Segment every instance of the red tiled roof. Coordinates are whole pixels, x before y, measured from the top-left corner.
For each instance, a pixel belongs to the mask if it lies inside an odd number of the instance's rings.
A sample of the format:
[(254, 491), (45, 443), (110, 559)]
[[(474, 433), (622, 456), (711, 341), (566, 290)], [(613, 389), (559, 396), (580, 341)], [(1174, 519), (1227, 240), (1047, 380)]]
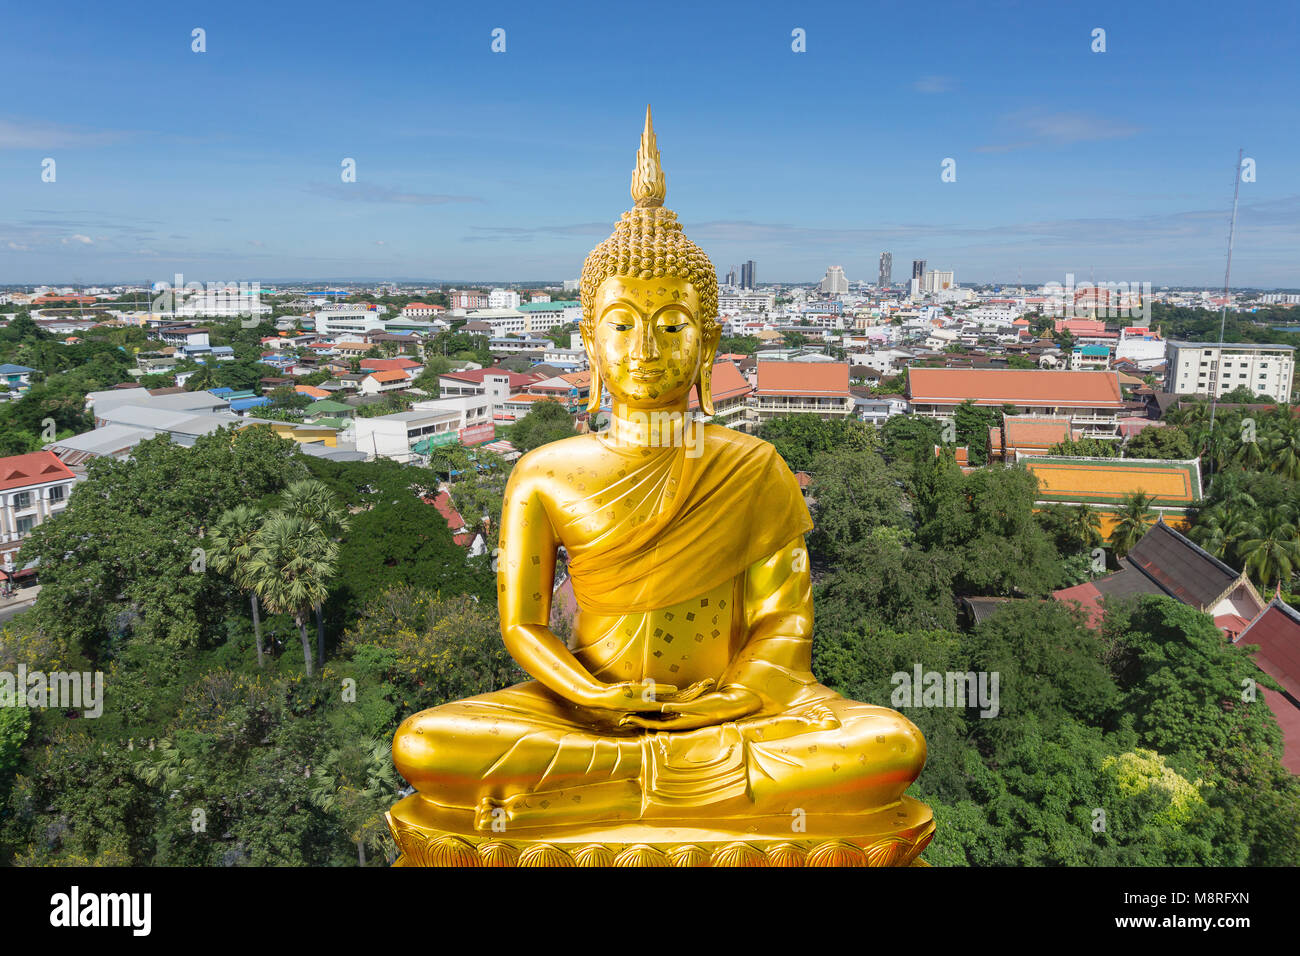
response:
[(27, 454), (0, 458), (0, 490), (8, 490), (40, 484), (61, 479), (72, 479), (74, 475), (52, 451), (41, 451)]
[[(752, 387), (746, 378), (730, 360), (717, 362), (713, 367), (711, 382), (711, 393), (715, 402), (747, 394), (751, 391)], [(698, 409), (698, 397), (693, 389), (690, 394), (689, 407)]]
[(420, 363), (405, 357), (400, 357), (392, 359), (363, 359), (360, 363), (360, 369), (365, 370), (383, 371), (406, 370), (421, 367)]
[(849, 397), (849, 365), (845, 363), (822, 363), (767, 361), (758, 361), (756, 394), (765, 395), (822, 396)]
[(1233, 640), (1240, 645), (1259, 645), (1254, 659), (1260, 668), (1280, 683), (1293, 696), (1300, 697), (1300, 613), (1278, 598), (1274, 598), (1263, 612)]
[(959, 404), (969, 399), (977, 405), (994, 406), (1004, 404), (1027, 406), (1099, 408), (1122, 408), (1124, 404), (1116, 372), (993, 369), (927, 368), (913, 367), (908, 372), (908, 394), (913, 402), (931, 404)]
[(1089, 627), (1095, 628), (1101, 625), (1103, 614), (1102, 595), (1096, 585), (1091, 582), (1084, 583), (1053, 592), (1053, 597), (1062, 604), (1073, 605), (1082, 609), (1086, 614)]
[(1069, 419), (1029, 416), (1005, 416), (1003, 419), (1007, 448), (1041, 448), (1045, 450), (1053, 445), (1071, 439), (1071, 428)]
[(409, 377), (406, 372), (399, 369), (384, 371), (374, 371), (369, 376), (378, 382), (385, 383), (400, 381), (408, 381)]
[(422, 500), (434, 507), (445, 520), (449, 529), (454, 533), (458, 533), (466, 527), (464, 519), (455, 508), (447, 491), (442, 491), (432, 498), (426, 497)]
[(497, 367), (468, 370), (459, 372), (443, 373), (438, 377), (445, 379), (476, 384), (482, 384), (487, 375), (508, 377), (508, 386), (511, 390), (522, 389), (542, 379), (538, 376), (533, 374), (515, 372)]

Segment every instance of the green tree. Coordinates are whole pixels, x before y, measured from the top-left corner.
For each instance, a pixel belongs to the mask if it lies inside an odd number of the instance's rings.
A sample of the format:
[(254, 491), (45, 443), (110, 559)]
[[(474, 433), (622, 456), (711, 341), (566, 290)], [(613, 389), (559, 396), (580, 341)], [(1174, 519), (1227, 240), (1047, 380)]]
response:
[(300, 633), (306, 676), (312, 677), (312, 650), (307, 634), (305, 619), (310, 609), (322, 603), (328, 595), (327, 583), (337, 570), (338, 546), (308, 519), (282, 513), (272, 513), (253, 541), (253, 550), (248, 563), (248, 576), (261, 600), (273, 612), (291, 614)]
[(1111, 533), (1110, 544), (1117, 558), (1128, 554), (1155, 521), (1155, 515), (1152, 509), (1155, 497), (1140, 490), (1125, 497), (1117, 516), (1116, 523)]
[(565, 407), (558, 402), (550, 399), (543, 399), (533, 404), (528, 414), (516, 422), (511, 432), (511, 443), (523, 453), (545, 444), (572, 436), (574, 432), (573, 418)]
[(1300, 545), (1296, 526), (1288, 509), (1270, 512), (1261, 515), (1254, 535), (1241, 542), (1240, 553), (1244, 561), (1244, 568), (1256, 583), (1268, 589), (1279, 583), (1289, 585), (1300, 559)]
[(258, 668), (263, 667), (263, 646), (260, 617), (259, 599), (248, 578), (248, 563), (252, 554), (254, 540), (262, 525), (262, 514), (248, 505), (239, 505), (221, 514), (208, 536), (207, 550), (209, 565), (217, 572), (229, 576), (236, 587), (249, 593), (254, 628)]
[[(302, 519), (330, 540), (337, 540), (346, 530), (350, 521), (347, 510), (324, 483), (316, 479), (306, 478), (291, 483), (282, 494), (280, 509), (285, 513)], [(319, 660), (323, 665), (325, 658), (325, 643), (323, 606), (324, 596), (314, 602), (313, 607), (317, 622), (317, 651)]]

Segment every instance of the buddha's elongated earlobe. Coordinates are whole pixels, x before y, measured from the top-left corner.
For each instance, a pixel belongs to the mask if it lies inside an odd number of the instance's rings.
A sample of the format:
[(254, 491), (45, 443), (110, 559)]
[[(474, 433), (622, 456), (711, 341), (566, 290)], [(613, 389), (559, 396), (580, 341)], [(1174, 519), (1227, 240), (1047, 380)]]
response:
[(589, 415), (599, 411), (603, 387), (598, 364), (595, 358), (593, 344), (585, 328), (580, 325), (581, 336), (587, 356), (591, 378), (588, 404), (586, 409)]
[(715, 413), (711, 391), (711, 376), (713, 368), (713, 360), (714, 356), (711, 352), (705, 356), (705, 362), (702, 362), (696, 385), (700, 408), (704, 415), (712, 417)]
[(586, 411), (590, 414), (599, 411), (603, 389), (602, 382), (598, 367), (595, 363), (591, 363), (590, 368), (591, 377), (589, 399)]

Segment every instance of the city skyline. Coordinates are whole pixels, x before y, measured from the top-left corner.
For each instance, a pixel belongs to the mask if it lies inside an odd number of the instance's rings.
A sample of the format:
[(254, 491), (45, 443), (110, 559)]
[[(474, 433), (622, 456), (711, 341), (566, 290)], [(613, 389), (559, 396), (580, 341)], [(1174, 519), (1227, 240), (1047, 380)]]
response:
[[(488, 14), (453, 9), (427, 27), (421, 8), (398, 3), (345, 23), (311, 18), (310, 7), (271, 10), (233, 2), (210, 16), (166, 9), (130, 20), (90, 4), (66, 31), (39, 30), (40, 11), (9, 12), (12, 90), (0, 118), (0, 284), (94, 284), (169, 280), (176, 271), (198, 280), (413, 281), (514, 282), (502, 276), (577, 276), (585, 252), (630, 204), (626, 189), (646, 101), (654, 108), (671, 205), (719, 269), (753, 259), (768, 283), (816, 282), (828, 264), (841, 264), (850, 282), (873, 278), (883, 249), (902, 262), (921, 258), (977, 282), (1039, 284), (1073, 275), (1167, 286), (1222, 287), (1236, 149), (1254, 162), (1254, 181), (1242, 183), (1232, 287), (1300, 288), (1300, 166), (1287, 45), (1296, 14), (1271, 8), (1220, 21), (1199, 10), (1169, 16), (1102, 3), (1082, 11), (938, 6), (922, 46), (877, 42), (864, 62), (859, 46), (879, 33), (874, 11), (837, 4), (798, 12), (758, 10), (744, 16), (665, 4), (692, 24), (647, 63), (622, 63), (599, 85), (590, 83), (591, 58), (627, 42), (639, 25), (582, 3), (560, 15), (507, 5)], [(874, 89), (892, 105), (867, 122), (854, 110)], [(1251, 56), (1228, 71), (1205, 71), (1201, 63), (1247, 48)], [(971, 51), (1012, 51), (991, 71)], [(757, 109), (720, 108), (742, 91)], [(343, 160), (356, 160), (356, 182), (341, 182)], [(806, 30), (806, 53), (791, 50), (794, 29)], [(191, 52), (193, 29), (204, 29), (205, 53)], [(505, 53), (490, 52), (497, 27), (505, 30)], [(1091, 52), (1097, 28), (1105, 29), (1106, 52)], [(56, 181), (41, 181), (46, 158), (55, 160)], [(955, 182), (943, 181), (945, 159), (955, 159)], [(570, 35), (581, 21), (585, 40), (575, 48)]]

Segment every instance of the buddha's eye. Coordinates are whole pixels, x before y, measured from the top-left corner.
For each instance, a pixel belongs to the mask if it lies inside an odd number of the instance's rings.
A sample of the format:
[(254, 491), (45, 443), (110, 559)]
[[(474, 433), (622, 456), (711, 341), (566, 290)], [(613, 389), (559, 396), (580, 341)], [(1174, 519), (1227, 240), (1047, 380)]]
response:
[(685, 323), (671, 323), (669, 324), (664, 324), (660, 326), (661, 330), (670, 333), (675, 333), (680, 331), (685, 327)]

